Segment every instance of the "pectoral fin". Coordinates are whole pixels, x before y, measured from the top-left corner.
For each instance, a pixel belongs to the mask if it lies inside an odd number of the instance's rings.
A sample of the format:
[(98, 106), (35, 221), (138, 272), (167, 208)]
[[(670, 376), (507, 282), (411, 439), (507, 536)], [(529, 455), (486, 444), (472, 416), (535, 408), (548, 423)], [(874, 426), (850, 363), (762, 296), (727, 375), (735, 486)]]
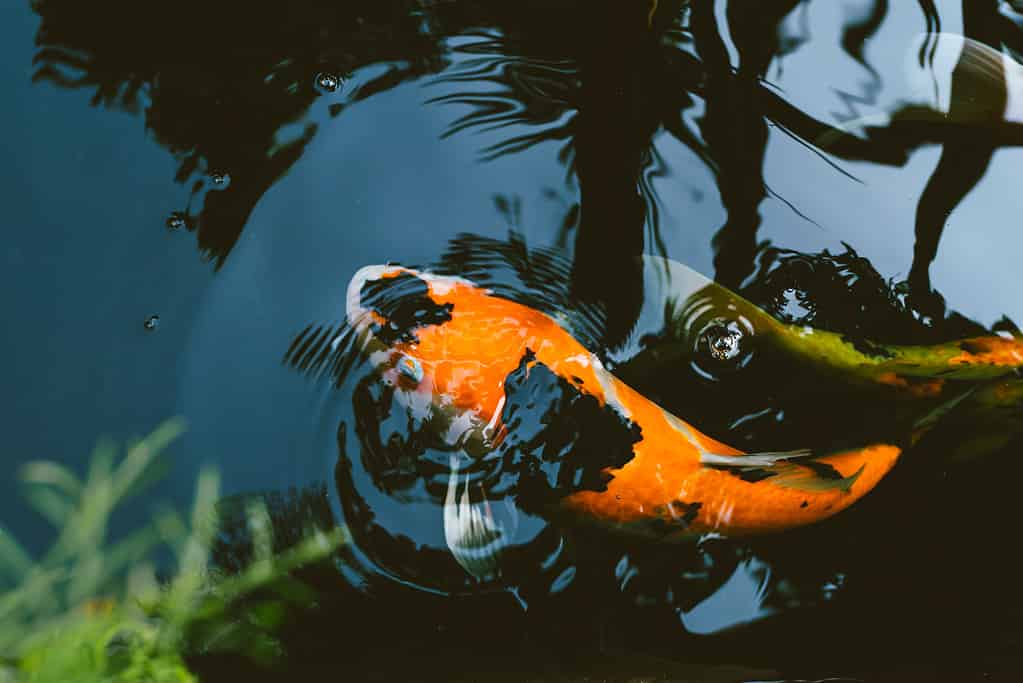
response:
[(742, 468), (761, 467), (770, 467), (789, 460), (808, 458), (815, 454), (809, 448), (789, 451), (761, 452), (736, 456), (722, 455), (711, 453), (703, 453), (700, 457), (701, 464), (709, 466), (722, 467), (738, 467)]
[(818, 459), (818, 455), (807, 449), (786, 452), (771, 452), (734, 456), (729, 456), (706, 453), (701, 456), (701, 464), (717, 469), (728, 471), (743, 480), (752, 483), (768, 480), (777, 486), (810, 492), (847, 491), (863, 472), (865, 464), (861, 465), (852, 475), (845, 476), (831, 464)]

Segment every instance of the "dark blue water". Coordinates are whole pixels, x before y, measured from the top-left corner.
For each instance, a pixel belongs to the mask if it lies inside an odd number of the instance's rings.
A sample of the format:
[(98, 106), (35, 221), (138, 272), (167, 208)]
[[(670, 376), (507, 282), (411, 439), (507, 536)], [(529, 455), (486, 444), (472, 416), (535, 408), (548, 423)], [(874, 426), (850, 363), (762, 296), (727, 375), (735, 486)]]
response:
[[(353, 384), (289, 361), (288, 350), (307, 327), (342, 323), (346, 283), (361, 266), (387, 262), (436, 266), (463, 233), (475, 236), (482, 272), (501, 270), (501, 243), (554, 254), (566, 282), (561, 299), (504, 270), (508, 288), (576, 315), (601, 308), (592, 339), (609, 360), (625, 361), (640, 342), (635, 323), (645, 295), (631, 259), (643, 253), (672, 258), (736, 290), (761, 282), (768, 246), (813, 256), (855, 249), (879, 283), (912, 293), (907, 308), (867, 317), (868, 302), (821, 276), (793, 276), (825, 320), (888, 342), (928, 343), (1023, 318), (1018, 269), (1021, 250), (1018, 133), (1011, 122), (949, 116), (958, 127), (884, 127), (901, 106), (931, 103), (931, 71), (914, 63), (913, 41), (922, 31), (965, 32), (1020, 59), (1023, 31), (1010, 3), (972, 2), (966, 27), (959, 1), (660, 2), (648, 28), (646, 3), (412, 1), (172, 4), (39, 0), (0, 7), (6, 143), (3, 169), (5, 449), (9, 470), (38, 457), (82, 465), (97, 437), (143, 435), (168, 416), (184, 416), (189, 432), (172, 450), (170, 473), (150, 497), (185, 504), (201, 464), (217, 463), (228, 495), (257, 491), (326, 490), (328, 515), (352, 517), (335, 474), (339, 426), (352, 423)], [(982, 458), (951, 465), (937, 456), (908, 458), (863, 505), (820, 526), (749, 543), (714, 539), (678, 551), (522, 518), (513, 582), (480, 586), (446, 554), (438, 506), (380, 492), (357, 467), (348, 485), (369, 501), (360, 547), (338, 562), (336, 603), (293, 637), (311, 653), (360, 679), (402, 664), (419, 676), (465, 681), (562, 666), (567, 677), (739, 680), (837, 676), (968, 680), (1019, 675), (1023, 600), (1015, 567), (1019, 437)], [(811, 438), (814, 420), (765, 427), (758, 419), (785, 406), (754, 376), (736, 372), (721, 391), (691, 380), (675, 399), (685, 418), (723, 440), (773, 448), (781, 437)], [(13, 476), (0, 483), (0, 520), (40, 546), (48, 529), (27, 515)], [(838, 389), (818, 412), (855, 433), (868, 409)], [(943, 154), (955, 172), (921, 201)], [(1008, 68), (1008, 111), (1012, 113), (1023, 77)], [(136, 500), (118, 523), (129, 529), (150, 503)], [(934, 80), (948, 100), (950, 64)], [(879, 115), (872, 132), (849, 121)]]

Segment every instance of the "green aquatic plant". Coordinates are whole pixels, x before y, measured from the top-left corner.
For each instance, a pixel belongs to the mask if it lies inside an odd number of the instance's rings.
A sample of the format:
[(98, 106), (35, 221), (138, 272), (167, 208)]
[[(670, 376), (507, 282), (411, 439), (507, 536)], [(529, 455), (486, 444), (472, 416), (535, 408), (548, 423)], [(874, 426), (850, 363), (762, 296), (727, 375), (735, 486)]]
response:
[[(275, 554), (267, 508), (254, 500), (245, 502), (253, 559), (241, 570), (230, 574), (211, 566), (209, 559), (218, 529), (219, 476), (211, 469), (200, 473), (189, 520), (170, 509), (161, 509), (149, 523), (112, 543), (107, 530), (118, 506), (154, 481), (160, 454), (183, 429), (180, 420), (167, 422), (147, 437), (129, 445), (121, 459), (112, 444), (102, 443), (94, 452), (84, 480), (65, 467), (52, 462), (29, 462), (20, 471), (30, 503), (56, 528), (56, 539), (47, 552), (33, 558), (6, 529), (0, 526), (0, 682), (133, 681), (183, 682), (199, 680), (186, 664), (191, 656), (230, 650), (263, 662), (281, 652), (273, 633), (286, 617), (287, 608), (309, 600), (311, 591), (289, 575), (297, 568), (327, 556), (345, 540), (344, 529), (310, 529), (301, 542)], [(170, 580), (158, 581), (153, 555), (162, 546), (172, 549), (177, 571)]]

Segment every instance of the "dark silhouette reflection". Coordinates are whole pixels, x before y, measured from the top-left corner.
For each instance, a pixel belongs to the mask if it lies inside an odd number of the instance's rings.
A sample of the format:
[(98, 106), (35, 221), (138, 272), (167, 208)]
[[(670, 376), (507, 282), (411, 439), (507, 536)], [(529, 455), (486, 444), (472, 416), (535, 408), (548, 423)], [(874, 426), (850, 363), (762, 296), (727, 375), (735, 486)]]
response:
[[(767, 122), (757, 104), (757, 96), (768, 67), (780, 49), (777, 39), (779, 24), (802, 0), (766, 3), (732, 2), (726, 7), (727, 26), (719, 27), (715, 16), (716, 3), (697, 3), (693, 5), (692, 30), (697, 50), (707, 71), (705, 95), (706, 107), (701, 129), (710, 156), (716, 164), (718, 186), (728, 218), (714, 238), (716, 278), (725, 285), (736, 287), (753, 271), (756, 248), (756, 234), (760, 223), (759, 206), (766, 194), (762, 170), (768, 135)], [(732, 65), (722, 35), (727, 30), (739, 54), (737, 65)]]
[[(791, 0), (749, 8), (739, 1), (726, 5), (727, 26), (718, 26), (714, 3), (659, 4), (653, 24), (646, 25), (639, 12), (600, 5), (586, 15), (591, 31), (569, 35), (560, 46), (561, 61), (552, 58), (547, 36), (527, 40), (521, 33), (473, 49), (498, 53), (474, 61), (470, 70), (441, 78), (445, 83), (478, 75), (500, 88), (498, 93), (448, 94), (433, 101), (473, 106), (447, 132), (452, 135), (470, 128), (495, 131), (519, 122), (538, 130), (490, 144), (481, 151), (484, 161), (548, 141), (563, 141), (559, 153), (578, 179), (581, 200), (573, 277), (580, 298), (595, 299), (607, 308), (607, 342), (615, 347), (628, 332), (642, 296), (637, 273), (629, 265), (640, 250), (653, 251), (662, 243), (656, 205), (645, 181), (647, 172), (659, 164), (650, 141), (658, 130), (666, 130), (688, 147), (714, 171), (728, 219), (714, 239), (718, 280), (736, 287), (755, 270), (760, 202), (770, 193), (761, 173), (770, 122), (806, 144), (843, 159), (902, 165), (916, 147), (944, 139), (939, 117), (919, 106), (895, 113), (891, 126), (866, 129), (862, 137), (817, 120), (794, 107), (762, 81), (772, 61), (800, 47), (799, 37), (782, 37), (781, 23), (803, 3)], [(849, 106), (873, 102), (881, 84), (880, 72), (865, 58), (865, 46), (884, 23), (889, 4), (878, 0), (847, 17), (841, 38), (843, 49), (867, 70), (872, 79), (863, 93), (838, 93)], [(920, 0), (926, 30), (940, 30), (940, 17), (932, 1)], [(685, 124), (685, 113), (700, 99), (706, 107), (698, 132)], [(614, 40), (625, 47), (612, 53), (604, 49), (607, 26), (615, 26)], [(502, 56), (512, 46), (532, 56), (520, 61)], [(645, 244), (640, 229), (645, 220), (652, 224), (653, 244)], [(738, 53), (738, 64), (732, 64), (723, 38), (725, 34)], [(613, 234), (616, 249), (604, 248)]]
[[(40, 0), (32, 5), (40, 17), (35, 78), (65, 87), (94, 89), (93, 104), (143, 111), (148, 130), (180, 160), (176, 180), (192, 185), (192, 205), (181, 217), (198, 235), (199, 247), (220, 265), (233, 246), (259, 197), (296, 162), (316, 131), (316, 122), (307, 118), (308, 107), (332, 84), (316, 86), (317, 73), (332, 78), (340, 90), (330, 114), (406, 79), (445, 70), (455, 49), (473, 55), (436, 79), (447, 91), (428, 100), (435, 105), (468, 105), (471, 109), (451, 124), (446, 136), (472, 129), (498, 134), (480, 153), (483, 160), (516, 153), (543, 142), (556, 142), (579, 191), (571, 275), (575, 297), (604, 312), (603, 342), (612, 348), (625, 342), (644, 296), (634, 257), (663, 248), (657, 202), (649, 181), (664, 169), (651, 141), (663, 129), (687, 146), (714, 172), (728, 219), (714, 238), (717, 277), (735, 287), (754, 271), (761, 202), (770, 192), (761, 173), (769, 123), (814, 149), (842, 159), (901, 165), (921, 144), (944, 143), (944, 157), (920, 201), (912, 285), (923, 292), (945, 217), (977, 182), (997, 146), (1023, 144), (1023, 125), (958, 116), (971, 98), (983, 98), (994, 112), (1006, 89), (975, 91), (976, 81), (955, 70), (951, 117), (917, 104), (894, 113), (890, 124), (865, 128), (860, 135), (812, 118), (763, 82), (773, 60), (803, 47), (803, 38), (783, 35), (782, 21), (807, 6), (797, 0), (726, 3), (721, 27), (713, 3), (528, 2), (509, 4), (460, 1), (423, 4), (409, 0), (342, 4), (311, 0), (289, 5), (285, 21), (274, 8), (229, 2), (209, 11), (189, 2), (154, 15), (124, 1), (106, 0), (102, 12), (68, 0)], [(849, 103), (871, 100), (881, 75), (866, 59), (865, 46), (883, 23), (890, 3), (873, 0), (847, 16), (841, 35), (842, 49), (874, 76), (867, 93), (838, 93)], [(1019, 48), (1023, 40), (1011, 13), (988, 0), (963, 3), (967, 37), (998, 47)], [(942, 27), (939, 10), (931, 0), (919, 0), (922, 29), (934, 33)], [(387, 65), (383, 74), (348, 90), (342, 79), (370, 64)], [(706, 110), (697, 129), (687, 122), (686, 114), (701, 100)], [(453, 48), (447, 38), (471, 33), (477, 39)], [(934, 42), (924, 42), (919, 57), (923, 65), (933, 56)], [(739, 60), (732, 65), (725, 36)]]
[[(999, 142), (988, 135), (978, 134), (974, 128), (957, 135), (951, 135), (944, 142), (940, 159), (919, 200), (916, 216), (916, 239), (909, 281), (918, 295), (928, 295), (930, 291), (929, 267), (937, 255), (939, 241), (950, 214), (983, 177)], [(1003, 62), (995, 59), (985, 60), (985, 72), (978, 74), (977, 53), (966, 45), (951, 76), (951, 90), (948, 117), (953, 120), (973, 120), (980, 124), (996, 124), (1003, 120), (1008, 99), (1008, 92)], [(963, 37), (997, 48), (1001, 46), (1003, 28), (997, 0), (963, 0)], [(933, 300), (923, 305), (940, 311), (940, 303)]]
[[(612, 347), (623, 342), (631, 330), (642, 304), (642, 277), (635, 263), (644, 248), (645, 204), (637, 189), (652, 135), (656, 131), (661, 115), (650, 95), (654, 82), (649, 73), (658, 66), (656, 43), (647, 28), (645, 7), (641, 4), (602, 3), (594, 7), (595, 19), (589, 39), (582, 47), (581, 89), (574, 144), (576, 176), (579, 184), (581, 213), (575, 243), (575, 264), (572, 274), (573, 290), (583, 301), (602, 302), (607, 308), (607, 339)], [(606, 48), (612, 43), (618, 47), (613, 51)]]
[[(648, 220), (659, 230), (653, 199), (643, 176), (658, 163), (651, 147), (652, 136), (663, 126), (693, 146), (697, 137), (686, 127), (681, 114), (694, 103), (689, 93), (697, 86), (698, 70), (689, 55), (675, 55), (666, 60), (659, 42), (661, 33), (681, 11), (684, 2), (658, 2), (655, 15), (642, 3), (557, 4), (543, 23), (553, 25), (564, 20), (566, 30), (558, 33), (519, 21), (497, 24), (505, 32), (501, 39), (473, 46), (472, 51), (490, 53), (437, 80), (443, 84), (479, 77), (499, 88), (496, 92), (452, 94), (436, 98), (432, 102), (468, 104), (474, 108), (450, 126), (447, 135), (468, 129), (497, 130), (515, 123), (538, 128), (536, 132), (518, 135), (483, 148), (482, 159), (488, 160), (548, 141), (563, 141), (559, 153), (578, 182), (580, 198), (571, 278), (575, 295), (581, 301), (604, 308), (606, 345), (621, 345), (632, 328), (642, 300), (641, 275), (636, 268), (636, 259), (645, 249), (644, 230)], [(525, 58), (507, 57), (508, 50), (518, 50)]]

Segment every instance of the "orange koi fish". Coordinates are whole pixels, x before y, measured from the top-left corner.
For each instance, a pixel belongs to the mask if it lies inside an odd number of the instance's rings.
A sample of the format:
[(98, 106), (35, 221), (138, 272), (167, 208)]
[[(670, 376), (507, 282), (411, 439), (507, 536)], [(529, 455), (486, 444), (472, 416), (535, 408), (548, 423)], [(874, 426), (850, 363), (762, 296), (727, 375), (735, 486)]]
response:
[[(600, 478), (596, 481), (577, 476), (557, 499), (556, 507), (575, 518), (664, 540), (676, 540), (713, 532), (731, 536), (781, 531), (826, 519), (860, 500), (890, 471), (900, 454), (900, 447), (885, 442), (828, 454), (799, 451), (748, 454), (707, 436), (620, 381), (551, 316), (499, 296), (467, 280), (395, 266), (369, 266), (360, 270), (347, 287), (347, 320), (381, 379), (410, 410), (436, 410), (448, 417), (439, 421), (447, 441), (478, 458), (502, 448), (522, 421), (511, 406), (513, 389), (529, 377), (549, 377), (571, 401), (585, 402), (619, 420), (628, 436), (625, 456), (604, 457), (599, 426), (579, 423), (576, 429), (592, 434), (581, 457), (599, 465)], [(532, 444), (537, 451), (549, 446)]]

